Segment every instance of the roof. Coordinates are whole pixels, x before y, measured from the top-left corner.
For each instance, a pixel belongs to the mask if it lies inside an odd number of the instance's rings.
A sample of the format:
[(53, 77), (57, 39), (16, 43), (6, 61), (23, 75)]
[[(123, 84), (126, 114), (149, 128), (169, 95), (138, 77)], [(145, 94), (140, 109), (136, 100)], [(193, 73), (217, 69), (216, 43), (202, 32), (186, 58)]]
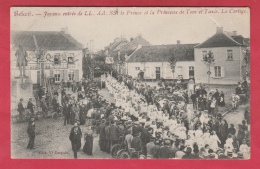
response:
[(238, 46), (242, 46), (244, 45), (236, 41), (237, 40), (241, 38), (237, 38), (236, 40), (229, 36), (224, 33), (217, 33), (215, 34), (211, 37), (202, 43), (196, 46), (196, 48), (202, 48), (219, 47), (229, 47)]
[(132, 51), (134, 49), (139, 45), (146, 46), (151, 46), (151, 44), (140, 35), (138, 36), (125, 45), (121, 47), (120, 51), (123, 52), (129, 53), (128, 52), (128, 51)]
[(194, 46), (198, 44), (175, 44), (173, 45), (159, 45), (149, 46), (145, 46), (141, 48), (132, 54), (127, 60), (127, 62), (164, 62), (168, 61), (170, 56), (174, 55), (178, 62), (179, 61), (194, 61)]
[(13, 31), (15, 32), (11, 32), (11, 44), (12, 42), (14, 48), (18, 48), (19, 44), (21, 44), (25, 49), (30, 50), (35, 50), (36, 48), (36, 44), (35, 46), (33, 35), (35, 36), (38, 46), (40, 49), (51, 50), (81, 50), (83, 49), (83, 45), (73, 38), (71, 35), (63, 33), (56, 31)]

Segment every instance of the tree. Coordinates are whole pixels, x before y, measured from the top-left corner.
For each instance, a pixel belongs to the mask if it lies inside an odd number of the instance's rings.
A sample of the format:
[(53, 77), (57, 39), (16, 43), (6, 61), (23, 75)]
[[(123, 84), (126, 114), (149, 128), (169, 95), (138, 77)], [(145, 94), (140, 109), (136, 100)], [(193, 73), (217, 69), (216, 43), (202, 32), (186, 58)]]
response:
[(215, 61), (214, 55), (212, 51), (210, 51), (203, 57), (203, 61), (206, 62), (204, 63), (208, 65), (208, 73), (207, 71), (208, 77), (208, 81), (209, 91), (210, 89), (210, 75), (212, 72), (210, 70), (211, 65), (214, 65)]
[(89, 78), (91, 77), (91, 73), (92, 67), (91, 69), (92, 61), (91, 57), (87, 49), (86, 48), (83, 52), (82, 67), (83, 75), (85, 78)]
[(246, 77), (250, 78), (250, 64), (249, 66), (250, 62), (250, 50), (248, 49), (246, 49), (244, 59), (246, 66)]
[(177, 56), (178, 52), (176, 49), (177, 48), (174, 48), (170, 50), (169, 53), (168, 61), (171, 67), (173, 74), (175, 72), (175, 68), (177, 60)]

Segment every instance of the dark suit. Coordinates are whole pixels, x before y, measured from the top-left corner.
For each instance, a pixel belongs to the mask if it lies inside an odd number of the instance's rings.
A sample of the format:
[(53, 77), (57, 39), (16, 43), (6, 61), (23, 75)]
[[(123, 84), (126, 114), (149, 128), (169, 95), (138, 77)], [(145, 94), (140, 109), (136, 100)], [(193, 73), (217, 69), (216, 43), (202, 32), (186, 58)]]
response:
[(109, 137), (111, 144), (112, 145), (116, 144), (118, 142), (119, 138), (119, 132), (120, 134), (119, 129), (117, 126), (113, 125), (111, 125), (109, 129)]
[(28, 108), (33, 115), (34, 113), (34, 109), (33, 108), (34, 106), (32, 102), (30, 100), (27, 104), (27, 110)]
[(133, 148), (137, 151), (141, 151), (142, 149), (142, 142), (140, 138), (141, 137), (134, 137), (132, 140), (131, 144), (131, 148)]
[(27, 131), (29, 138), (29, 142), (27, 148), (29, 149), (33, 149), (34, 147), (35, 133), (35, 124), (33, 122), (29, 122), (28, 129), (27, 127)]
[(82, 133), (80, 127), (76, 126), (72, 128), (70, 134), (69, 138), (71, 142), (73, 153), (74, 151), (74, 158), (77, 158), (77, 150), (78, 152), (81, 146), (81, 141)]
[(100, 125), (100, 132), (99, 143), (100, 149), (101, 151), (105, 151), (106, 149), (106, 138), (105, 127), (106, 127), (104, 123)]
[(66, 105), (64, 105), (63, 109), (64, 121), (64, 125), (65, 125), (70, 123), (70, 107)]
[(18, 111), (21, 116), (24, 110), (25, 110), (23, 106), (22, 102), (20, 102), (18, 103), (18, 107), (17, 111)]
[(141, 135), (142, 144), (144, 156), (145, 155), (146, 157), (147, 153), (147, 148), (146, 147), (147, 143), (151, 142), (150, 141), (151, 135), (148, 131), (147, 129), (144, 129)]
[(110, 130), (110, 126), (106, 126), (105, 129), (105, 139), (106, 147), (105, 145), (106, 149), (106, 152), (110, 153), (110, 136), (109, 132)]

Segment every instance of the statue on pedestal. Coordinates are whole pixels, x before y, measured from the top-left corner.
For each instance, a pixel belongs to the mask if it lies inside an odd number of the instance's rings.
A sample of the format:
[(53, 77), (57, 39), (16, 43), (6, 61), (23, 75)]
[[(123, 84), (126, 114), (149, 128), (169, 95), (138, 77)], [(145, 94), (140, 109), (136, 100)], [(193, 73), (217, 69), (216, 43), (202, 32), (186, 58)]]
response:
[(20, 77), (25, 76), (26, 76), (25, 71), (25, 66), (27, 66), (27, 61), (26, 56), (27, 58), (27, 53), (25, 49), (23, 48), (21, 44), (19, 45), (19, 49), (17, 49), (15, 55), (17, 58), (17, 62), (16, 66), (19, 67), (20, 73), (19, 77), (20, 75)]

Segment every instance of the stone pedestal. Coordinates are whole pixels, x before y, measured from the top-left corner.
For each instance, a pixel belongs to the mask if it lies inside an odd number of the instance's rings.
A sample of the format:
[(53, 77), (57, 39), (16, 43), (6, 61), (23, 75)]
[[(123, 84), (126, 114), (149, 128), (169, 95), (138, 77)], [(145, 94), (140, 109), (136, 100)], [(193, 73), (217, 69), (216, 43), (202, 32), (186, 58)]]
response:
[[(12, 110), (17, 109), (17, 106), (20, 99), (23, 98), (24, 102), (22, 103), (27, 104), (29, 98), (34, 98), (33, 91), (33, 85), (32, 80), (28, 77), (15, 77), (15, 78), (11, 80), (11, 103), (12, 101), (11, 108)], [(24, 105), (25, 108), (28, 105)]]

